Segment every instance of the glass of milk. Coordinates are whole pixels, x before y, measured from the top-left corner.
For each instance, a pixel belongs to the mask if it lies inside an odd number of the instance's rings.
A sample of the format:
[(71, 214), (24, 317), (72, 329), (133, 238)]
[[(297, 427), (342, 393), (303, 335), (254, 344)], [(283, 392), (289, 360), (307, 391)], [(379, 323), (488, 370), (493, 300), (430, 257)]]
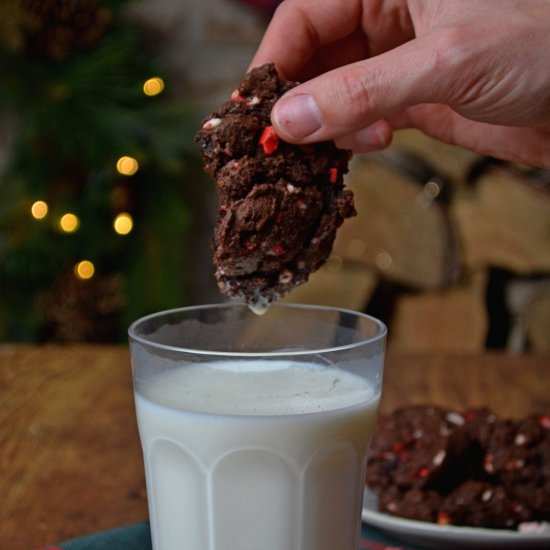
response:
[(381, 388), (386, 331), (383, 323), (362, 313), (326, 307), (284, 304), (272, 305), (263, 316), (256, 315), (240, 303), (183, 308), (157, 313), (136, 321), (129, 329), (136, 411), (144, 459), (153, 550), (357, 550), (358, 546), (367, 449), (375, 420)]

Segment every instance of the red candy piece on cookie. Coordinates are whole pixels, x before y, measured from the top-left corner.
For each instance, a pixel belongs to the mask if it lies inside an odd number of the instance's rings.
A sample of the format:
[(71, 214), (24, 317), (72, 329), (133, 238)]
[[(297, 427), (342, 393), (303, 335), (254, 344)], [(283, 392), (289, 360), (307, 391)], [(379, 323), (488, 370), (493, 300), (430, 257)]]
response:
[(279, 142), (279, 138), (276, 132), (272, 126), (267, 126), (263, 131), (261, 136), (259, 142), (262, 146), (264, 152), (269, 155), (273, 153), (277, 149)]

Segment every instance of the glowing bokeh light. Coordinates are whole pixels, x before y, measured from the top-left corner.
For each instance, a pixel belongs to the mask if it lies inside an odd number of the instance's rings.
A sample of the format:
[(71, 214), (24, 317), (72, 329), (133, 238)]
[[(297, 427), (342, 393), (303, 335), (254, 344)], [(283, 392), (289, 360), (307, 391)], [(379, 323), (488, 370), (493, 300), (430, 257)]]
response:
[(45, 218), (48, 212), (48, 207), (47, 203), (41, 200), (38, 200), (33, 203), (31, 207), (31, 214), (35, 219), (40, 220)]
[(127, 235), (132, 231), (133, 227), (133, 220), (131, 215), (127, 213), (121, 213), (116, 216), (113, 225), (115, 232), (121, 235)]
[(79, 262), (74, 266), (74, 273), (77, 278), (82, 279), (89, 279), (94, 276), (95, 268), (94, 264), (88, 260), (83, 260)]
[(423, 190), (425, 194), (428, 198), (433, 199), (437, 198), (441, 191), (441, 189), (437, 182), (429, 180), (425, 185), (424, 184)]
[(116, 167), (118, 172), (123, 175), (128, 176), (134, 175), (138, 171), (139, 167), (138, 161), (134, 158), (130, 156), (123, 156), (118, 159)]
[(375, 258), (375, 263), (379, 269), (385, 271), (391, 269), (393, 266), (393, 259), (390, 253), (384, 250), (378, 253)]
[(59, 226), (61, 230), (67, 233), (71, 233), (75, 232), (78, 228), (80, 223), (79, 218), (75, 214), (71, 213), (66, 213), (60, 218), (59, 222)]
[(145, 95), (150, 96), (155, 96), (161, 93), (164, 89), (165, 85), (163, 79), (159, 77), (152, 77), (145, 82), (143, 86), (143, 91)]

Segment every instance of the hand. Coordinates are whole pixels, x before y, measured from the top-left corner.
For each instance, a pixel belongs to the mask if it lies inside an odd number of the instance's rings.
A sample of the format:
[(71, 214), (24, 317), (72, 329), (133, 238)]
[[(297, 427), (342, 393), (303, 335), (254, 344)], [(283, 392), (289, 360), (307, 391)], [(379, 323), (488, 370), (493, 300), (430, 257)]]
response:
[(456, 2), (440, 0), (286, 0), (277, 9), (250, 67), (273, 61), (284, 78), (303, 82), (280, 99), (272, 111), (272, 121), (279, 135), (288, 142), (303, 143), (332, 139), (340, 146), (363, 152), (383, 148), (390, 143), (393, 130), (412, 127), (440, 140), (465, 147), (482, 154), (541, 167), (550, 167), (550, 0), (463, 0)]

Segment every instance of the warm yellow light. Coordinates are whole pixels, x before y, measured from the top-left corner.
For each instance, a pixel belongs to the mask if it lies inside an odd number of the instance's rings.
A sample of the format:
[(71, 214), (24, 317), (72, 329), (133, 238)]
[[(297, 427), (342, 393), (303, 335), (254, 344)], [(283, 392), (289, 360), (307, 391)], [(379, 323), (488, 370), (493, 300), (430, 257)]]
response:
[(380, 270), (387, 271), (393, 267), (393, 259), (390, 253), (382, 249), (375, 257), (375, 262), (377, 266)]
[(71, 213), (66, 213), (60, 218), (59, 222), (59, 226), (61, 230), (67, 233), (71, 233), (76, 231), (79, 226), (79, 218), (75, 215)]
[(134, 158), (130, 156), (124, 156), (118, 159), (116, 167), (118, 172), (123, 175), (129, 176), (134, 175), (138, 171), (139, 167), (138, 161)]
[(145, 95), (150, 96), (155, 96), (159, 94), (163, 91), (165, 86), (162, 78), (158, 77), (152, 77), (145, 82), (143, 86), (143, 91)]
[(94, 264), (88, 260), (84, 260), (77, 263), (74, 267), (74, 273), (77, 278), (82, 279), (89, 279), (94, 276), (95, 268)]
[(38, 200), (33, 203), (31, 207), (31, 214), (35, 219), (40, 220), (46, 217), (48, 211), (48, 207), (47, 203), (41, 200)]
[(130, 214), (126, 213), (119, 213), (116, 217), (113, 223), (114, 228), (115, 232), (121, 235), (127, 235), (132, 231), (133, 227), (133, 220)]

